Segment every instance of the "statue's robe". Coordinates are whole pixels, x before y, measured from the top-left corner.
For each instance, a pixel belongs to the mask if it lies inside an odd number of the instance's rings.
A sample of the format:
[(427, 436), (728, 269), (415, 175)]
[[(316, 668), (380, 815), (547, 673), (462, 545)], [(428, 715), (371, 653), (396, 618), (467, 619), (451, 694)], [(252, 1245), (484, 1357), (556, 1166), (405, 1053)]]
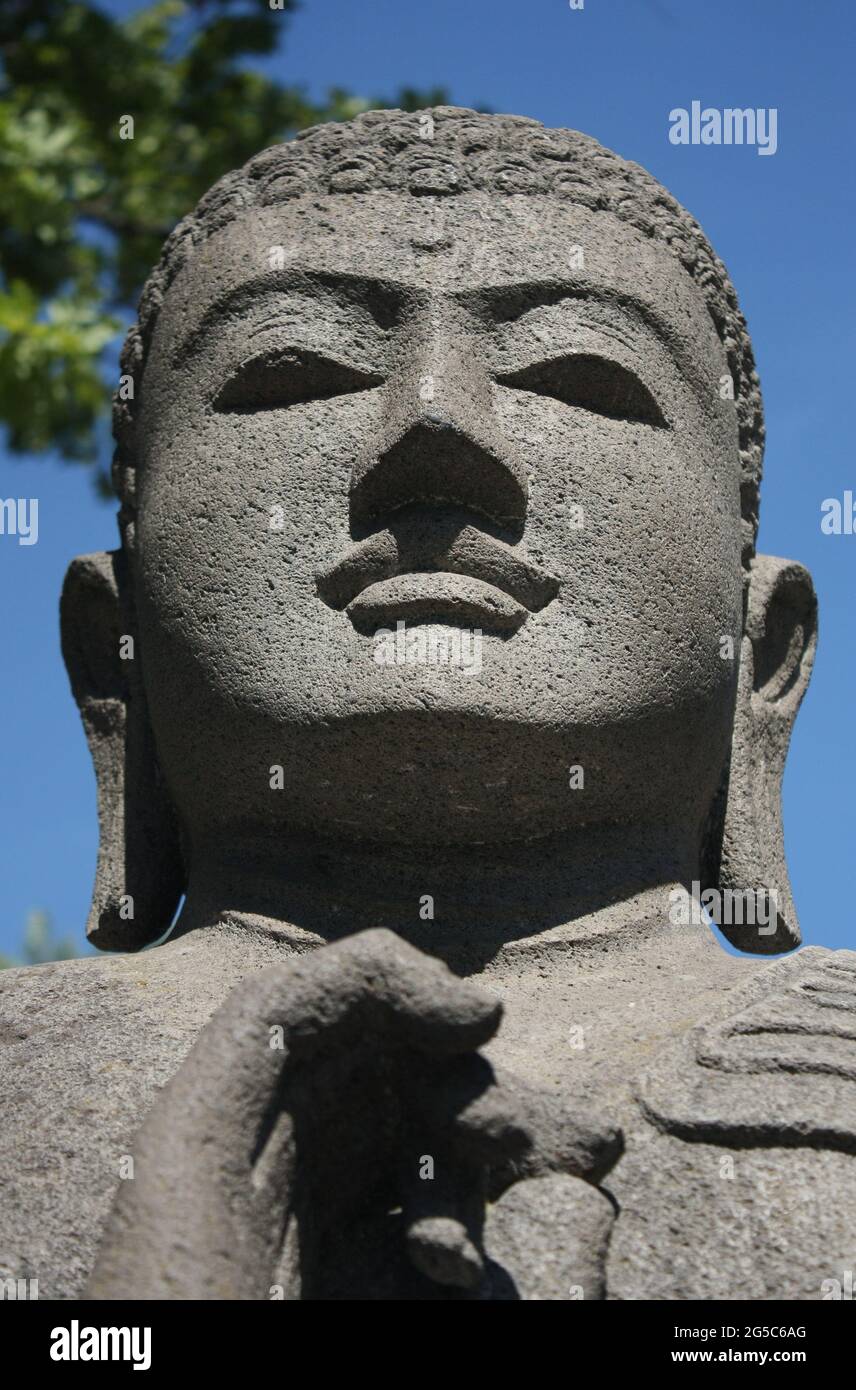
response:
[(621, 1299), (831, 1299), (852, 1294), (856, 1254), (856, 952), (812, 947), (762, 968), (724, 997), (718, 1015), (667, 1046), (643, 1073), (637, 1086), (640, 1125), (627, 1136), (627, 1152), (607, 1181), (622, 1211), (613, 1229), (609, 1263), (609, 1296)]
[(250, 940), (245, 929), (220, 931), (214, 943), (199, 932), (136, 955), (100, 956), (0, 972), (0, 1270), (9, 1275), (38, 1279), (39, 1298), (80, 1298), (92, 1267), (102, 1230), (119, 1184), (126, 1178), (135, 1133), (156, 1095), (182, 1062), (205, 1023), (237, 982), (251, 970), (282, 961), (281, 949), (263, 939)]
[[(588, 1101), (624, 1128), (626, 1151), (601, 1184), (618, 1209), (606, 1258), (606, 1296), (619, 1299), (830, 1298), (856, 1266), (856, 952), (809, 948), (773, 964), (727, 956), (710, 938), (690, 970), (676, 964), (668, 941), (648, 946), (636, 961), (618, 951), (593, 968), (591, 958), (544, 963), (527, 952), (513, 971), (487, 972), (483, 984), (505, 997), (507, 1014), (488, 1055), (555, 1091), (557, 1102), (581, 1110)], [(3, 1275), (38, 1279), (41, 1298), (76, 1298), (83, 1292), (115, 1192), (130, 1173), (134, 1134), (148, 1108), (232, 986), (252, 971), (287, 960), (290, 950), (274, 935), (226, 927), (196, 932), (140, 955), (87, 959), (0, 973), (0, 1263)], [(528, 1296), (568, 1298), (559, 1261), (556, 1288)], [(682, 972), (677, 990), (669, 962)]]

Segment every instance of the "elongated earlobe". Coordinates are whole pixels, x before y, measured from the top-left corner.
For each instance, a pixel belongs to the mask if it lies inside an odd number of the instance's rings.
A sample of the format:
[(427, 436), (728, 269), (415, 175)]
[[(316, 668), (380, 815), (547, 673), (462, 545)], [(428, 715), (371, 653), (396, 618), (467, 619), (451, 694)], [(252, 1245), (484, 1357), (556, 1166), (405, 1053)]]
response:
[(809, 572), (796, 563), (760, 554), (752, 564), (745, 632), (742, 643), (733, 735), (727, 780), (708, 833), (704, 867), (707, 888), (719, 889), (717, 923), (734, 946), (751, 953), (774, 954), (795, 948), (801, 939), (785, 858), (781, 803), (782, 776), (793, 724), (811, 674), (817, 635), (817, 603)]
[(63, 654), (96, 772), (100, 839), (93, 896), (87, 926), (87, 937), (99, 948), (135, 951), (163, 935), (172, 920), (185, 884), (176, 821), (157, 763), (136, 648), (136, 633), (123, 553), (103, 552), (75, 558), (67, 572), (61, 600), (61, 637)]

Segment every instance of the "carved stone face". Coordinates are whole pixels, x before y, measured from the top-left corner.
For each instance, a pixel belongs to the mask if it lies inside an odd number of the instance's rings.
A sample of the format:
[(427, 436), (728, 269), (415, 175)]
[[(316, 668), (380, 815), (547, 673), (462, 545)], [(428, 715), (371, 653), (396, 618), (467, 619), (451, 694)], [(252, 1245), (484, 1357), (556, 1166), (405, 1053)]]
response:
[[(167, 295), (147, 363), (140, 403), (140, 477), (135, 582), (143, 673), (159, 757), (180, 813), (196, 835), (273, 833), (288, 824), (369, 837), (470, 842), (546, 834), (575, 823), (703, 815), (717, 785), (729, 744), (736, 676), (720, 640), (729, 635), (739, 653), (741, 609), (739, 458), (733, 401), (719, 398), (727, 361), (702, 298), (670, 250), (613, 217), (540, 196), (424, 198), (382, 192), (308, 199), (251, 211), (210, 238), (182, 270)], [(450, 641), (451, 662), (424, 645), (402, 663), (374, 633), (402, 622), (399, 658), (423, 635)], [(584, 769), (584, 789), (568, 787), (571, 766)], [(284, 790), (270, 787), (275, 766), (283, 767)]]

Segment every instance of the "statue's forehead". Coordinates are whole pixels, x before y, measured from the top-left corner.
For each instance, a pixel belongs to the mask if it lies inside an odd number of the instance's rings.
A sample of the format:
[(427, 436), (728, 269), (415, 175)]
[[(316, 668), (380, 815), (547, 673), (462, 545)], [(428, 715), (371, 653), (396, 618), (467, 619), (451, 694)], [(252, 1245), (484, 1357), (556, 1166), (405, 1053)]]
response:
[(244, 211), (200, 245), (169, 289), (160, 337), (170, 351), (206, 325), (219, 305), (227, 306), (226, 322), (239, 323), (243, 305), (249, 310), (254, 294), (263, 295), (300, 283), (302, 294), (328, 295), (330, 280), (388, 287), (392, 294), (430, 294), (464, 302), (480, 290), (521, 288), (516, 310), (525, 310), (527, 288), (546, 284), (567, 285), (570, 295), (639, 308), (693, 355), (718, 356), (719, 344), (703, 298), (672, 252), (614, 215), (550, 197), (470, 194), (441, 199), (380, 192), (366, 195), (334, 195)]

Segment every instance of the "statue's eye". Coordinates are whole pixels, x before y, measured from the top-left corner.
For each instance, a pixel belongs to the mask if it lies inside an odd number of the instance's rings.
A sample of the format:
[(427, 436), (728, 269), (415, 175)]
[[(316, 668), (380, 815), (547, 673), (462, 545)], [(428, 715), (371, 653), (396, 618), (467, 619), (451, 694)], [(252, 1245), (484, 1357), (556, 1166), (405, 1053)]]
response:
[(667, 422), (660, 407), (649, 390), (633, 373), (611, 360), (594, 355), (571, 355), (536, 364), (515, 372), (500, 374), (495, 378), (499, 384), (555, 398), (567, 405), (579, 407), (613, 419), (642, 423), (657, 427), (665, 427)]
[(381, 377), (306, 350), (267, 350), (240, 365), (221, 388), (214, 401), (214, 409), (226, 412), (250, 412), (268, 409), (282, 409), (312, 400), (320, 400), (370, 389), (383, 383)]

